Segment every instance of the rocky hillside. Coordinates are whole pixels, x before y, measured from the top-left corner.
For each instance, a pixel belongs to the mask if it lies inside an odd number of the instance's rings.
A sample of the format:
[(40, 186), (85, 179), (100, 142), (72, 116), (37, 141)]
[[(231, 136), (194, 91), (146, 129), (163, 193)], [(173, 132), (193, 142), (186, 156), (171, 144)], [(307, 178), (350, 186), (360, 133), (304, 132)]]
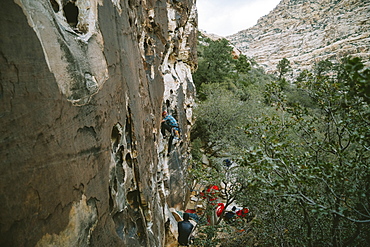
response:
[[(169, 246), (176, 240), (177, 223), (171, 213), (170, 208), (181, 209), (186, 204), (187, 192), (183, 175), (187, 168), (189, 128), (192, 123), (192, 108), (195, 89), (190, 72), (196, 67), (196, 36), (197, 14), (194, 0), (174, 1), (142, 0), (1, 0), (0, 5), (0, 235), (0, 246)], [(163, 110), (167, 110), (177, 118), (182, 130), (182, 142), (167, 156), (168, 142), (161, 134), (160, 129)]]
[(365, 61), (369, 61), (370, 55), (370, 1), (358, 0), (282, 0), (275, 9), (265, 16), (259, 19), (258, 23), (254, 27), (241, 31), (234, 35), (227, 37), (231, 42), (234, 45), (249, 57), (253, 57), (259, 63), (265, 66), (267, 71), (274, 71), (278, 62), (283, 58), (289, 59), (293, 68), (296, 73), (311, 66), (315, 62), (325, 59), (339, 58), (348, 54), (356, 54), (356, 56), (362, 57)]

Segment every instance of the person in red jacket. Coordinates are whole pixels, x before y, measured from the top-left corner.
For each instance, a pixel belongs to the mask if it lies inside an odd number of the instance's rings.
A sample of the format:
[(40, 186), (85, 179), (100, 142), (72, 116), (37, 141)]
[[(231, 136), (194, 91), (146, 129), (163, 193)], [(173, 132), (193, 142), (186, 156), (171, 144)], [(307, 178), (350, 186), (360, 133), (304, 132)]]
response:
[(240, 217), (244, 218), (245, 217), (246, 217), (249, 212), (249, 209), (248, 208), (244, 208), (242, 209), (237, 211), (236, 214), (237, 215)]

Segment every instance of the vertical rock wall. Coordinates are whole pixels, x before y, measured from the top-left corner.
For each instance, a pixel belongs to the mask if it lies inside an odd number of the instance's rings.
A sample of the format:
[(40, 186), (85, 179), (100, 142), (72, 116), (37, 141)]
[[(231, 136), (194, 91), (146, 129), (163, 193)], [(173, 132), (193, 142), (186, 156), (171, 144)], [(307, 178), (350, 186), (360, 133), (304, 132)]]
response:
[[(173, 222), (168, 207), (182, 208), (187, 192), (181, 175), (185, 173), (188, 156), (188, 132), (191, 124), (194, 87), (190, 71), (196, 67), (196, 15), (195, 0), (1, 0), (0, 5), (0, 241), (0, 246), (162, 246), (169, 244), (170, 232), (166, 232), (166, 222)], [(164, 108), (174, 114), (179, 121), (182, 130), (183, 140), (169, 157), (165, 156), (167, 146), (160, 133), (161, 112)]]

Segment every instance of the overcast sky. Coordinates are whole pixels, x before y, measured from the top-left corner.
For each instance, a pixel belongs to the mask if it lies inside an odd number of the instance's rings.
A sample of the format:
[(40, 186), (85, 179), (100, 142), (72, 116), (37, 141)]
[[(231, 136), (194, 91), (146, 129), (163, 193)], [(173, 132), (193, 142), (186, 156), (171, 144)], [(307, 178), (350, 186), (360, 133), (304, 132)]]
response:
[(203, 30), (209, 33), (225, 36), (237, 33), (237, 32), (248, 28), (254, 26), (259, 18), (267, 14), (276, 7), (280, 0), (197, 0), (198, 16), (198, 23), (199, 29)]

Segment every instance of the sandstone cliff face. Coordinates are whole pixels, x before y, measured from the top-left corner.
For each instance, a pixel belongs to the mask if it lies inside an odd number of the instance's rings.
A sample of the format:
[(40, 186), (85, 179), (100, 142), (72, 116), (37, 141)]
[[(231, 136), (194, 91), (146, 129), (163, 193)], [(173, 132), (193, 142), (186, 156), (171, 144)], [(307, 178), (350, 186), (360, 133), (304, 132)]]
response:
[[(166, 246), (174, 237), (168, 229), (177, 230), (172, 220), (168, 207), (182, 208), (187, 192), (181, 175), (186, 172), (188, 131), (192, 122), (192, 110), (194, 87), (190, 71), (196, 66), (195, 57), (197, 15), (194, 0), (20, 0), (2, 0), (0, 4), (0, 72), (0, 246)], [(166, 142), (160, 134), (161, 111), (165, 109), (176, 115), (182, 128), (183, 142), (166, 158)]]
[(349, 54), (354, 54), (364, 59), (365, 62), (369, 62), (370, 54), (370, 2), (361, 0), (282, 0), (275, 9), (265, 16), (259, 19), (258, 23), (254, 27), (241, 31), (234, 35), (228, 37), (232, 44), (234, 45), (249, 57), (253, 57), (258, 63), (264, 65), (267, 71), (274, 71), (278, 62), (284, 58), (289, 59), (294, 70), (297, 74), (304, 69), (308, 69), (313, 63), (326, 59), (339, 58)]

